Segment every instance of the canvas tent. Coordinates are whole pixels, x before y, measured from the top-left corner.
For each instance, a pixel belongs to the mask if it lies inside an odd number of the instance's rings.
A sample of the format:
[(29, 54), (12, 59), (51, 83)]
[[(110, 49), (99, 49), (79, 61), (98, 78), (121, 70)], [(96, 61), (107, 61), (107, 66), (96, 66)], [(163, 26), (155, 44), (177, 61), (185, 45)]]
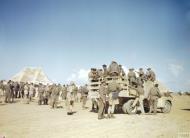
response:
[(52, 81), (49, 80), (47, 76), (43, 71), (42, 68), (37, 68), (27, 67), (25, 68), (11, 78), (11, 80), (18, 82), (26, 82), (38, 84), (40, 83), (45, 84), (52, 84)]

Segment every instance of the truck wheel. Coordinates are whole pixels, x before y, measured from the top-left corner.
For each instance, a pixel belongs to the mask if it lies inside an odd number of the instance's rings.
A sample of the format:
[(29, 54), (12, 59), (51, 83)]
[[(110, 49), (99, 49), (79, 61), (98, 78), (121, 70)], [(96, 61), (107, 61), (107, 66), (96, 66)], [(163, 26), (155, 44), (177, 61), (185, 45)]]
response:
[(165, 101), (165, 104), (163, 109), (162, 107), (162, 112), (164, 113), (168, 113), (172, 110), (171, 109), (172, 106), (170, 101)]
[(125, 113), (132, 114), (136, 114), (137, 112), (137, 107), (132, 107), (132, 103), (133, 105), (134, 100), (130, 99), (132, 100), (127, 101), (122, 107), (123, 112)]

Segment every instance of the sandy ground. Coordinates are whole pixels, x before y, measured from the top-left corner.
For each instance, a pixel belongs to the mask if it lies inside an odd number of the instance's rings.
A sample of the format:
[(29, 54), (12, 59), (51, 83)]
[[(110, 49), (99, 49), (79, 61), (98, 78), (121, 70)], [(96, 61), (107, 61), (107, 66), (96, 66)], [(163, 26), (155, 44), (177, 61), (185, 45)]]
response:
[[(173, 105), (172, 110), (169, 114), (164, 114), (160, 113), (156, 115), (138, 115), (116, 114), (116, 119), (111, 119), (97, 120), (97, 114), (89, 112), (90, 109), (84, 110), (81, 109), (81, 103), (77, 103), (75, 109), (77, 112), (73, 116), (69, 116), (65, 113), (67, 112), (66, 108), (61, 109), (50, 109), (50, 107), (43, 105), (38, 107), (37, 102), (33, 102), (28, 105), (23, 103), (19, 102), (12, 104), (8, 104), (4, 105), (0, 104), (0, 136), (6, 136), (6, 138), (128, 138), (155, 138), (153, 137), (162, 138), (190, 138), (190, 97), (186, 96), (175, 96), (173, 101)], [(87, 105), (90, 107), (90, 100)]]

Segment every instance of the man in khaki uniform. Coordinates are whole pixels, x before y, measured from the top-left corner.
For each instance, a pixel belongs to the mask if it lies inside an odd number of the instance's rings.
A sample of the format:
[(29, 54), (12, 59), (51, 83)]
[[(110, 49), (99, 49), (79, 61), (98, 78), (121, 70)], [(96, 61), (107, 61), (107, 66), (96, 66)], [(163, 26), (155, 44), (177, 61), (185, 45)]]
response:
[(75, 86), (74, 82), (71, 82), (69, 86), (68, 87), (67, 99), (68, 105), (67, 103), (68, 107), (68, 110), (67, 115), (72, 115), (73, 114), (74, 100), (75, 102), (74, 92)]
[(93, 68), (91, 68), (91, 70), (88, 75), (89, 78), (93, 80), (98, 80), (98, 78), (99, 78), (97, 69)]
[(147, 71), (146, 75), (147, 79), (148, 80), (149, 80), (153, 82), (156, 80), (156, 76), (154, 72), (154, 70), (153, 72), (151, 68), (148, 68)]
[(98, 119), (102, 119), (106, 117), (104, 116), (105, 112), (106, 100), (107, 89), (106, 85), (107, 86), (105, 81), (102, 81), (99, 89), (99, 94), (100, 96), (98, 100), (98, 104), (99, 108), (98, 113)]
[(38, 89), (38, 105), (41, 105), (43, 101), (43, 95), (45, 90), (43, 84), (40, 83)]
[(132, 104), (132, 108), (133, 106), (134, 108), (139, 101), (139, 105), (141, 110), (141, 114), (144, 114), (145, 113), (144, 108), (144, 101), (143, 103), (144, 99), (144, 91), (143, 86), (139, 85), (134, 86), (136, 87), (131, 86), (129, 87), (136, 90), (137, 94), (136, 100), (135, 98), (133, 105)]
[(151, 88), (149, 94), (148, 98), (150, 103), (150, 109), (149, 113), (152, 113), (152, 111), (155, 115), (157, 112), (157, 108), (158, 98), (162, 97), (161, 96), (161, 95), (160, 91), (158, 87), (160, 85), (156, 84), (155, 83), (154, 87)]
[(3, 99), (4, 93), (4, 85), (2, 80), (0, 83), (0, 102), (5, 102), (1, 99)]
[(81, 87), (81, 91), (82, 101), (82, 109), (86, 109), (87, 108), (86, 105), (88, 93), (89, 91), (87, 87), (87, 83), (86, 85)]
[(136, 75), (133, 68), (130, 68), (127, 76), (128, 76), (129, 85), (134, 86), (135, 83), (136, 85)]
[(60, 89), (59, 86), (55, 85), (54, 84), (51, 95), (52, 105), (51, 107), (53, 108), (57, 108), (57, 103), (59, 95), (60, 90), (59, 92)]
[(116, 61), (112, 61), (109, 67), (108, 66), (108, 71), (110, 76), (119, 76), (120, 70), (118, 63)]
[(103, 79), (104, 74), (102, 69), (98, 69), (98, 75), (101, 80)]
[(102, 65), (103, 69), (103, 75), (104, 79), (108, 76), (108, 72), (107, 65), (103, 64), (105, 65)]
[(11, 103), (11, 85), (10, 87), (11, 83), (10, 85), (11, 81), (9, 81), (5, 86), (5, 101), (3, 102), (7, 103)]
[(118, 95), (120, 90), (120, 86), (116, 81), (114, 78), (111, 83), (108, 84), (108, 89), (109, 97), (109, 101), (108, 114), (108, 118), (114, 118), (114, 116), (113, 113), (114, 115), (115, 105), (118, 104)]
[(61, 96), (63, 100), (66, 100), (67, 92), (67, 88), (64, 84), (62, 87), (62, 91)]

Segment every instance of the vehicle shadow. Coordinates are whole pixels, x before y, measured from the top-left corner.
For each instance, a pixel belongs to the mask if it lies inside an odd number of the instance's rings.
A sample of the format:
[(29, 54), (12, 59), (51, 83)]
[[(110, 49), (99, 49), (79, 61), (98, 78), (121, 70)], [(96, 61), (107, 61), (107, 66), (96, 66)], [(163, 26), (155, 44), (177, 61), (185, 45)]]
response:
[(190, 109), (182, 109), (180, 110), (190, 111)]

